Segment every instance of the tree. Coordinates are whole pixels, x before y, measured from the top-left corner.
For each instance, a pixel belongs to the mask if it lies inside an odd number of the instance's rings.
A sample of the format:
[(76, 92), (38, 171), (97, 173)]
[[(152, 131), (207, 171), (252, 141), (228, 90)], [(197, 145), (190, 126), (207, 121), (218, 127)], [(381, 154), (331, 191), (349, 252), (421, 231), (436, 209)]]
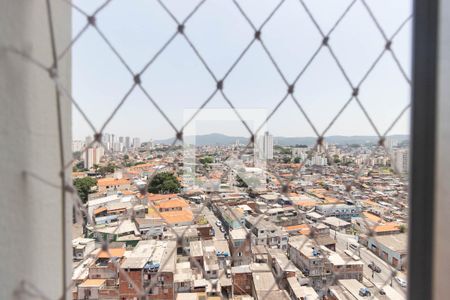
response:
[(400, 233), (405, 233), (407, 228), (405, 224), (401, 224), (399, 227)]
[(282, 163), (289, 163), (291, 159), (288, 157), (283, 157), (282, 161), (284, 162)]
[(337, 164), (341, 163), (341, 161), (339, 157), (340, 156), (336, 154), (334, 155), (333, 156), (333, 161), (336, 165)]
[(238, 187), (240, 187), (247, 188), (248, 186), (246, 182), (238, 175), (236, 175), (236, 182)]
[(73, 158), (76, 160), (80, 160), (82, 155), (82, 152), (80, 151), (77, 151), (73, 152)]
[(301, 162), (301, 158), (299, 157), (295, 157), (294, 159), (294, 163), (298, 164), (299, 163)]
[(109, 173), (114, 173), (116, 166), (114, 164), (110, 163), (109, 162), (107, 166), (104, 166), (98, 167), (96, 171), (102, 176), (104, 176)]
[(148, 188), (148, 192), (153, 193), (160, 194), (179, 193), (181, 189), (181, 185), (176, 177), (173, 173), (167, 172), (162, 172), (157, 174), (153, 177), (149, 183)]
[(292, 149), (290, 148), (281, 148), (280, 151), (281, 154), (285, 154), (287, 155), (292, 153)]
[(236, 175), (236, 178), (237, 186), (243, 188), (251, 188), (249, 189), (255, 188), (261, 185), (260, 179), (256, 177), (252, 176), (245, 176), (244, 174), (245, 181), (241, 176), (243, 175)]
[(199, 159), (200, 163), (203, 163), (201, 164), (205, 165), (213, 163), (214, 160), (213, 159), (211, 156), (206, 156), (204, 157), (203, 157)]
[(128, 160), (129, 159), (129, 155), (125, 154), (123, 157), (124, 160)]
[(91, 193), (91, 188), (97, 184), (97, 180), (91, 177), (86, 177), (82, 178), (78, 178), (74, 179), (73, 184), (77, 191), (81, 200), (83, 201), (83, 203), (87, 202), (88, 198), (88, 194)]

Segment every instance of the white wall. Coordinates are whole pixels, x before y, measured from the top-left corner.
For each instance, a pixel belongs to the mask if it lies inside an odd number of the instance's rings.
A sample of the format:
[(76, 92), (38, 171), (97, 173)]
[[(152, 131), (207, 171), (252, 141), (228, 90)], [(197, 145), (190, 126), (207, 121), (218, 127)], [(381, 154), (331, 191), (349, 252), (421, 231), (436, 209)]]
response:
[[(23, 293), (27, 286), (34, 286), (50, 299), (57, 299), (63, 295), (64, 278), (70, 279), (71, 240), (70, 233), (71, 227), (70, 202), (65, 206), (67, 235), (62, 232), (62, 221), (63, 211), (61, 190), (49, 186), (29, 176), (27, 172), (33, 172), (56, 184), (60, 184), (60, 168), (55, 88), (47, 73), (4, 48), (14, 48), (31, 56), (47, 65), (51, 64), (51, 54), (49, 30), (47, 19), (46, 0), (0, 0), (0, 204), (0, 255), (1, 259), (0, 284), (0, 299), (27, 299), (31, 297)], [(56, 38), (59, 50), (70, 41), (71, 14), (69, 6), (61, 1), (51, 0), (55, 23)], [(69, 160), (71, 147), (71, 109), (65, 98), (62, 105), (65, 157)], [(70, 91), (70, 55), (60, 63), (60, 78)], [(68, 266), (63, 277), (64, 265)], [(64, 261), (63, 251), (67, 254)]]

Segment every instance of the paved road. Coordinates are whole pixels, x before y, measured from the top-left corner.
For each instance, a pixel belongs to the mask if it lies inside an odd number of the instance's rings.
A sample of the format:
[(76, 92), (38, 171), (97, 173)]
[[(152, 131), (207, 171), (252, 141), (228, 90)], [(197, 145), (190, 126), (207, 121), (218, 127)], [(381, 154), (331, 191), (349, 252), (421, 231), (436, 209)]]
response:
[(203, 214), (204, 212), (206, 218), (213, 228), (215, 232), (216, 239), (220, 240), (224, 240), (224, 233), (221, 232), (219, 228), (216, 224), (216, 221), (218, 221), (217, 217), (215, 216), (213, 212), (206, 207), (203, 211)]
[[(387, 285), (391, 285), (391, 280), (390, 280), (393, 268), (365, 247), (361, 247), (359, 255), (364, 264), (364, 277), (379, 288)], [(347, 242), (349, 238), (354, 238), (354, 236), (341, 233), (336, 233), (332, 230), (331, 236), (334, 238), (336, 235), (336, 251), (344, 257), (347, 255), (343, 253), (347, 248)], [(392, 282), (392, 287), (394, 291), (391, 291), (396, 294), (397, 298), (402, 299), (400, 298), (406, 299), (406, 289), (402, 288), (393, 277)], [(381, 271), (380, 273), (373, 272), (368, 266), (372, 261), (378, 266), (380, 267)]]

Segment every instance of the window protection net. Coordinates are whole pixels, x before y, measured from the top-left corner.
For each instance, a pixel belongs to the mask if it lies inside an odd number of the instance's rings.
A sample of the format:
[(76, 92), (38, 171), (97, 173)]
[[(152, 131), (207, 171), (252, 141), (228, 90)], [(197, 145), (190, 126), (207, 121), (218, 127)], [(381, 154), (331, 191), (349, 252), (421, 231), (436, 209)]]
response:
[[(271, 181), (279, 183), (277, 190), (289, 199), (298, 191), (297, 183), (311, 166), (305, 163), (319, 153), (329, 158), (330, 166), (342, 177), (345, 184), (345, 202), (351, 202), (363, 210), (359, 214), (361, 222), (359, 231), (375, 241), (379, 238), (377, 228), (384, 223), (383, 219), (369, 220), (361, 193), (367, 187), (365, 178), (372, 169), (372, 161), (378, 157), (391, 156), (391, 149), (386, 144), (388, 136), (397, 123), (408, 113), (410, 106), (409, 101), (395, 113), (394, 117), (387, 120), (385, 126), (378, 126), (364, 100), (364, 89), (372, 74), (387, 55), (393, 60), (391, 72), (398, 72), (409, 89), (411, 83), (410, 75), (401, 58), (396, 53), (395, 40), (406, 27), (411, 25), (411, 15), (397, 21), (394, 29), (388, 34), (381, 21), (382, 11), (376, 14), (368, 0), (346, 1), (340, 13), (326, 30), (319, 15), (324, 12), (312, 9), (314, 3), (304, 0), (290, 2), (298, 7), (291, 12), (308, 21), (319, 37), (317, 45), (312, 45), (313, 52), (303, 59), (304, 63), (293, 76), (286, 74), (265, 38), (266, 31), (270, 29), (271, 22), (289, 1), (276, 1), (261, 22), (255, 22), (243, 1), (230, 1), (235, 14), (239, 15), (245, 23), (249, 32), (248, 41), (233, 59), (224, 72), (217, 72), (207, 59), (206, 50), (202, 50), (191, 36), (189, 25), (209, 0), (200, 1), (181, 19), (165, 1), (153, 1), (172, 21), (172, 32), (153, 55), (140, 67), (136, 67), (124, 57), (110, 35), (104, 32), (101, 25), (102, 13), (116, 1), (106, 0), (90, 13), (75, 2), (60, 0), (71, 6), (75, 13), (85, 17), (85, 24), (74, 33), (72, 41), (61, 49), (57, 49), (53, 32), (52, 1), (43, 2), (47, 7), (49, 27), (54, 61), (47, 65), (16, 49), (11, 50), (39, 68), (54, 82), (58, 101), (70, 101), (74, 109), (92, 130), (92, 142), (84, 146), (83, 152), (94, 145), (103, 144), (103, 135), (108, 126), (125, 106), (133, 93), (139, 91), (173, 131), (173, 141), (168, 150), (178, 154), (176, 162), (181, 160), (177, 143), (183, 142), (184, 130), (216, 96), (220, 96), (239, 119), (248, 135), (248, 144), (232, 153), (237, 156), (253, 151), (257, 136), (268, 122), (289, 102), (297, 109), (296, 114), (306, 122), (315, 136), (314, 144), (306, 153), (307, 157), (287, 172), (271, 160), (268, 164), (268, 175)], [(130, 80), (129, 88), (121, 95), (115, 95), (118, 101), (113, 103), (113, 109), (101, 126), (95, 126), (87, 111), (83, 108), (68, 88), (61, 83), (58, 77), (58, 63), (66, 57), (88, 32), (94, 33), (114, 56)], [(208, 73), (212, 83), (205, 91), (206, 96), (188, 121), (180, 127), (172, 118), (161, 102), (144, 83), (146, 75), (175, 41), (186, 43), (197, 63)], [(263, 123), (253, 129), (239, 113), (240, 98), (235, 99), (227, 90), (227, 82), (254, 47), (259, 47), (273, 67), (273, 72), (281, 80), (285, 90), (281, 97), (274, 99), (274, 104)], [(332, 159), (325, 146), (327, 135), (339, 119), (343, 117), (350, 106), (355, 104), (359, 109), (359, 114), (368, 121), (378, 140), (358, 166), (343, 167), (338, 161)], [(303, 99), (299, 86), (320, 55), (327, 55), (330, 68), (337, 68), (348, 93), (337, 110), (332, 112), (332, 118), (318, 127), (314, 116), (322, 112), (312, 112), (304, 107), (308, 99)], [(361, 26), (374, 26), (381, 37), (378, 53), (373, 59), (365, 63), (367, 67), (358, 79), (348, 72), (333, 44), (333, 37), (355, 8), (365, 11), (365, 18)], [(335, 258), (333, 252), (321, 251), (317, 256), (323, 266), (319, 274), (310, 274), (306, 277), (314, 278), (313, 286), (320, 297), (329, 296), (338, 279), (343, 279), (347, 269), (355, 267), (354, 261), (340, 253), (346, 263), (331, 271), (330, 265)], [(70, 171), (75, 160), (64, 157), (61, 145), (61, 174), (63, 186), (49, 182), (35, 174), (28, 174), (41, 182), (65, 190), (73, 202), (75, 218), (86, 226), (96, 226), (66, 173)], [(383, 297), (385, 287), (392, 286), (398, 271), (389, 264), (387, 275), (383, 272), (379, 275), (365, 263), (362, 281), (372, 281), (370, 298)], [(151, 297), (156, 288), (165, 289), (164, 282), (153, 280), (145, 284), (138, 284), (130, 275), (129, 270), (122, 268), (118, 260), (113, 260), (114, 267), (119, 274), (119, 281), (126, 281), (136, 297)], [(311, 223), (305, 222), (310, 235), (296, 247), (300, 250), (304, 247), (319, 249), (322, 244)], [(285, 274), (274, 272), (275, 282), (257, 297), (271, 299), (285, 282)], [(217, 208), (211, 196), (195, 207), (194, 218), (200, 217)], [(41, 291), (31, 283), (25, 282), (21, 292), (47, 300), (45, 291)], [(181, 229), (166, 223), (167, 228), (174, 236), (176, 241), (182, 241), (190, 226)], [(212, 278), (199, 261), (190, 260), (212, 286), (217, 286), (217, 278)], [(390, 198), (393, 205), (406, 209), (407, 195), (403, 193)], [(248, 240), (252, 240), (252, 233), (264, 219), (260, 216), (249, 226), (243, 226)], [(98, 235), (102, 250), (113, 256), (109, 251), (109, 241)], [(247, 289), (243, 287), (232, 277), (234, 290), (243, 295)], [(350, 50), (358, 40), (347, 35), (345, 47)], [(237, 220), (241, 219), (226, 202), (220, 209), (225, 209)], [(299, 268), (290, 257), (281, 267), (288, 270), (290, 266)], [(396, 176), (397, 184), (407, 189), (407, 181), (402, 176)], [(148, 201), (149, 209), (162, 218), (161, 214), (153, 202)], [(161, 265), (154, 276), (162, 276), (165, 266)], [(305, 211), (294, 205), (297, 215), (305, 215)], [(326, 86), (326, 82), (317, 82), (316, 90)], [(277, 30), (288, 32), (294, 29), (288, 26)], [(146, 197), (147, 187), (139, 191), (142, 197)], [(338, 239), (342, 233), (335, 230), (333, 238)], [(59, 119), (59, 130), (62, 134), (63, 120)], [(253, 247), (254, 255), (258, 255), (260, 247)], [(150, 175), (148, 182), (160, 172), (156, 171)], [(78, 284), (74, 282), (65, 290), (71, 290)], [(167, 256), (177, 256), (175, 248)], [(212, 170), (205, 169), (206, 176), (212, 175)], [(234, 253), (245, 252), (244, 245)], [(222, 176), (223, 181), (231, 173), (225, 172)], [(120, 224), (135, 217), (120, 219)], [(134, 22), (125, 18), (116, 22)], [(113, 151), (107, 150), (107, 155), (114, 156)], [(404, 297), (404, 290), (396, 289)], [(223, 11), (225, 19), (229, 11)], [(337, 101), (333, 96), (328, 101)], [(236, 255), (232, 255), (231, 260), (237, 259)], [(151, 36), (141, 37), (152, 40)], [(384, 107), (388, 112), (392, 107)], [(227, 275), (222, 271), (221, 277)]]

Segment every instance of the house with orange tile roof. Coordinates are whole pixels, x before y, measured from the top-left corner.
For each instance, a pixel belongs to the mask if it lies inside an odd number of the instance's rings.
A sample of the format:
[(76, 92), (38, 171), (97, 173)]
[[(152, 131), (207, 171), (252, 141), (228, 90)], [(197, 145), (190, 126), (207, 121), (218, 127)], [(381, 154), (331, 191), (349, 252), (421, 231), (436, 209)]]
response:
[(399, 224), (395, 222), (388, 222), (390, 223), (381, 224), (370, 227), (370, 228), (377, 236), (384, 235), (396, 234), (400, 233), (400, 224)]
[(363, 213), (363, 217), (372, 222), (377, 223), (382, 222), (382, 219), (378, 216), (374, 214), (367, 211), (364, 211)]
[(159, 202), (165, 200), (169, 200), (174, 198), (178, 198), (178, 195), (176, 194), (153, 194), (149, 193), (147, 197), (148, 202), (152, 202), (156, 205)]
[(121, 178), (122, 179), (114, 178), (101, 178), (97, 180), (98, 193), (103, 193), (111, 191), (121, 191), (130, 190), (131, 188), (131, 183), (129, 179)]
[(162, 218), (165, 223), (172, 225), (178, 226), (191, 225), (194, 223), (194, 219), (193, 214), (188, 203), (184, 199), (177, 197), (166, 200), (162, 200), (151, 202), (148, 207), (148, 213), (147, 217), (152, 218)]
[(285, 228), (283, 229), (291, 235), (307, 235), (307, 237), (310, 233), (311, 232), (310, 227), (308, 224), (298, 224), (300, 225), (295, 225), (283, 227)]
[(300, 209), (307, 210), (305, 209), (310, 209), (318, 205), (319, 203), (317, 201), (311, 200), (305, 200), (301, 201), (294, 201), (294, 206), (296, 206)]
[(77, 299), (81, 300), (82, 299), (100, 299), (100, 290), (106, 287), (106, 280), (104, 279), (87, 279), (77, 287)]
[(157, 205), (155, 205), (155, 208), (157, 208), (159, 212), (178, 211), (183, 210), (189, 207), (189, 205), (186, 201), (186, 200), (179, 198), (173, 198), (173, 199), (162, 201)]
[(192, 225), (194, 222), (194, 217), (192, 211), (188, 210), (182, 210), (180, 211), (169, 211), (160, 213), (161, 217), (163, 218), (166, 223), (172, 226), (185, 226)]
[(126, 249), (124, 246), (114, 246), (116, 247), (111, 247), (107, 250), (100, 250), (97, 255), (95, 261), (89, 268), (89, 275), (88, 275), (90, 279), (102, 279), (106, 281), (104, 285), (111, 290), (115, 290), (118, 294), (118, 282), (119, 276), (117, 268), (117, 264), (120, 264), (124, 257)]

